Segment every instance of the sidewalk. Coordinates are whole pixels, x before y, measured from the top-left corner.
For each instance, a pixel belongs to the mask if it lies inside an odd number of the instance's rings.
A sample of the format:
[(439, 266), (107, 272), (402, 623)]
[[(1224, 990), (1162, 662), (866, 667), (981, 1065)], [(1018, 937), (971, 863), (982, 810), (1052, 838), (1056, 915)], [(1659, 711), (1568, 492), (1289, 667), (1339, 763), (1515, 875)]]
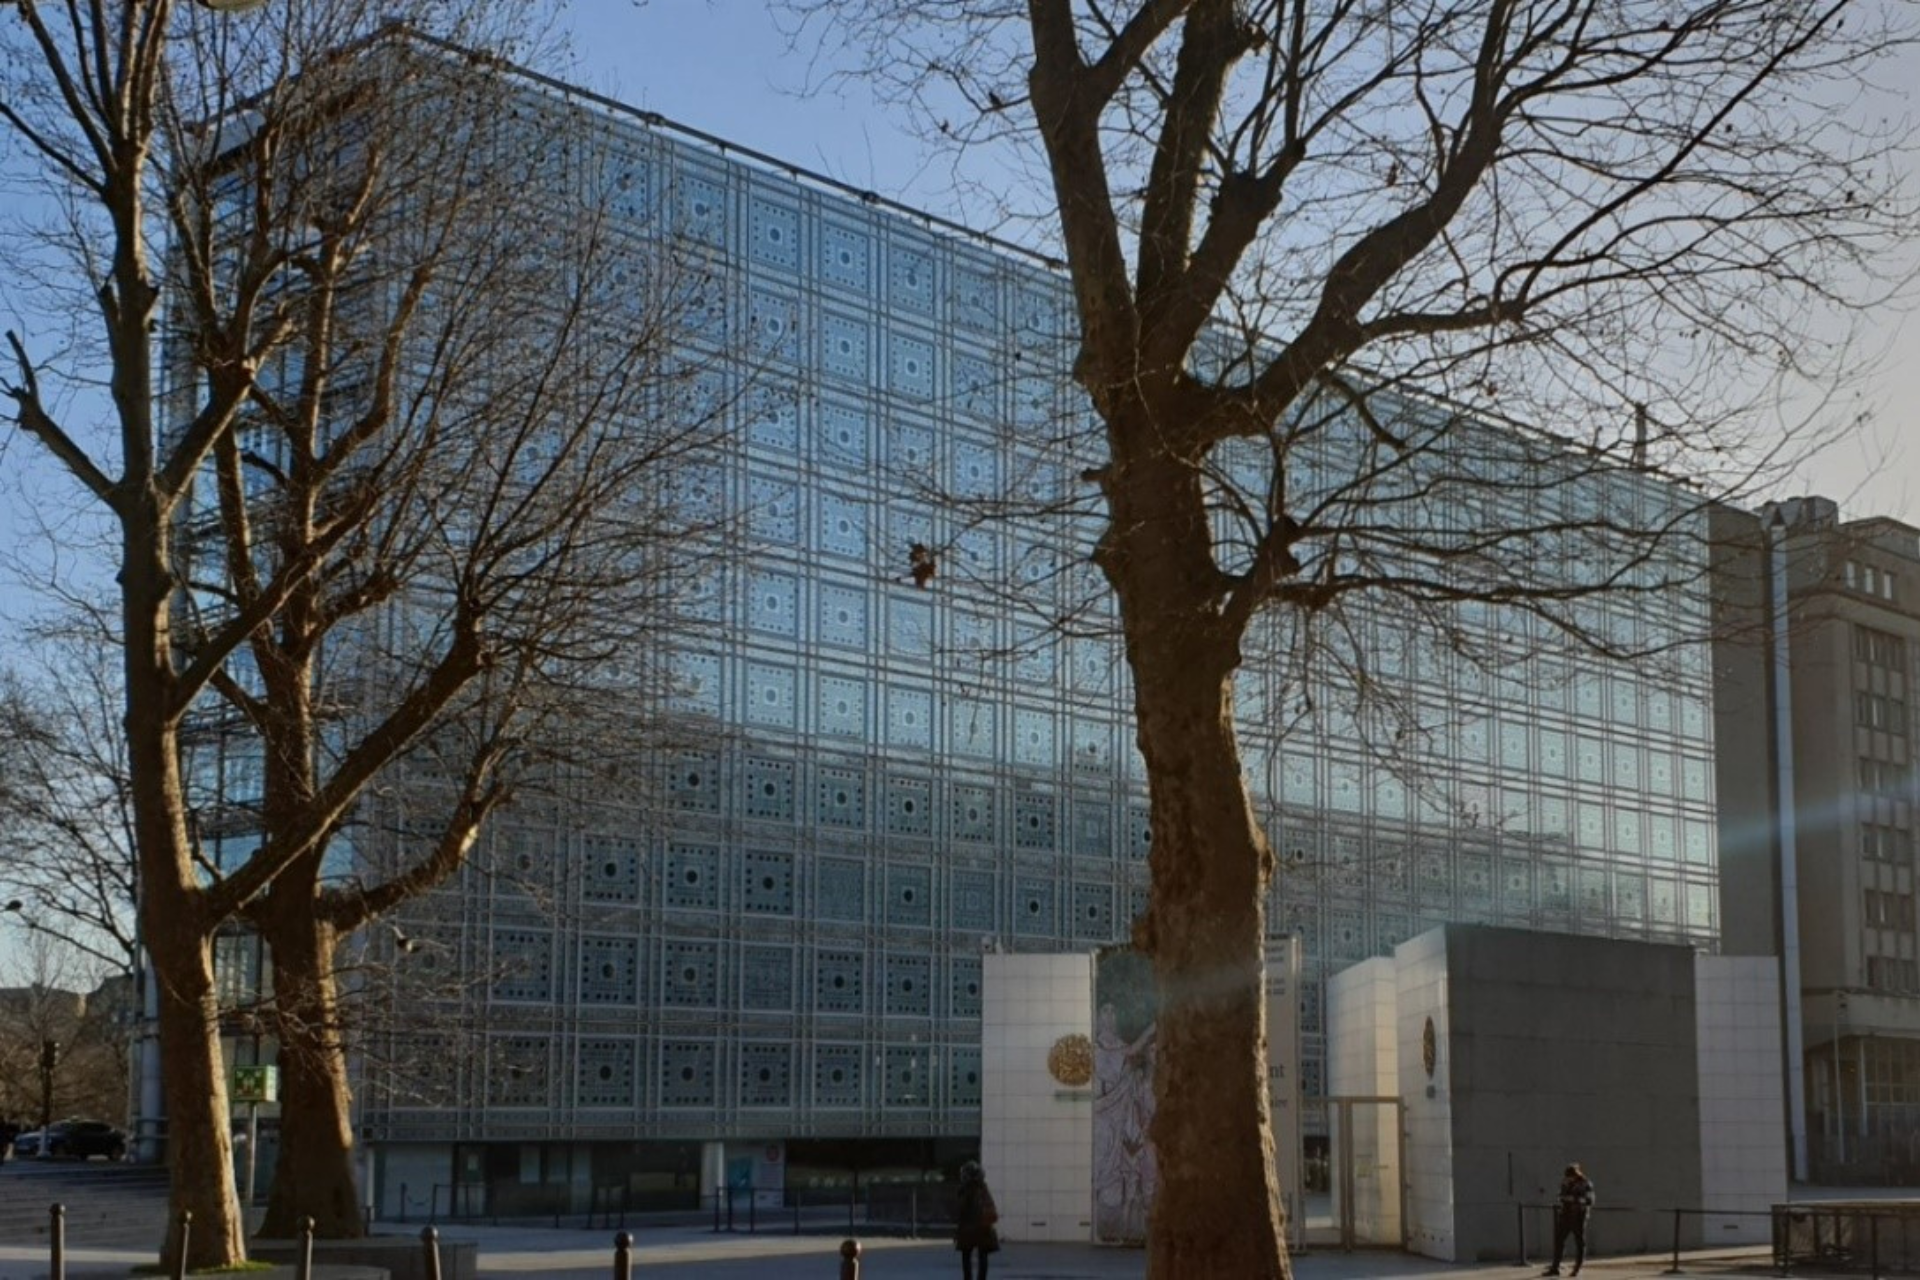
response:
[[(658, 1228), (635, 1232), (634, 1273), (638, 1280), (656, 1277), (692, 1280), (834, 1280), (838, 1275), (838, 1239), (821, 1237), (716, 1235), (699, 1228)], [(551, 1277), (555, 1280), (604, 1280), (611, 1275), (613, 1232), (449, 1225), (440, 1232), (443, 1240), (473, 1240), (479, 1247), (479, 1272), (486, 1277)], [(1401, 1253), (1314, 1251), (1296, 1259), (1295, 1274), (1302, 1280), (1368, 1280), (1373, 1277), (1461, 1280), (1519, 1280), (1539, 1274), (1541, 1267), (1507, 1263), (1449, 1264)], [(1024, 1245), (1015, 1243), (993, 1258), (992, 1280), (1142, 1280), (1146, 1258), (1138, 1251), (1083, 1245)], [(960, 1268), (948, 1241), (863, 1240), (862, 1280), (953, 1280)], [(126, 1277), (129, 1267), (154, 1260), (150, 1251), (73, 1249), (68, 1252), (67, 1276), (87, 1280)], [(1595, 1280), (1646, 1280), (1668, 1274), (1668, 1257), (1593, 1259), (1581, 1274)], [(49, 1274), (44, 1247), (0, 1246), (0, 1280), (36, 1280)], [(1715, 1254), (1712, 1261), (1682, 1259), (1688, 1275), (1729, 1275), (1736, 1257), (1756, 1271), (1768, 1270), (1765, 1250)]]

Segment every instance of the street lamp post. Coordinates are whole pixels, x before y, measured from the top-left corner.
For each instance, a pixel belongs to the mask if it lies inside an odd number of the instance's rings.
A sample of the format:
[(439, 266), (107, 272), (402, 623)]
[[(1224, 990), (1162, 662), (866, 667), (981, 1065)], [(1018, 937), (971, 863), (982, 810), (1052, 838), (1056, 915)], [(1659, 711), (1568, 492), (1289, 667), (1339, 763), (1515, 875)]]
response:
[(54, 1080), (59, 1053), (59, 1044), (55, 1039), (47, 1038), (41, 1041), (39, 1064), (41, 1091), (41, 1133), (37, 1154), (38, 1159), (50, 1159)]
[(1846, 1145), (1845, 1104), (1840, 1031), (1840, 1014), (1847, 1008), (1845, 993), (1836, 993), (1834, 1006), (1832, 1046), (1833, 1052), (1833, 1083), (1836, 1125), (1836, 1154), (1839, 1163), (1844, 1166), (1846, 1162)]

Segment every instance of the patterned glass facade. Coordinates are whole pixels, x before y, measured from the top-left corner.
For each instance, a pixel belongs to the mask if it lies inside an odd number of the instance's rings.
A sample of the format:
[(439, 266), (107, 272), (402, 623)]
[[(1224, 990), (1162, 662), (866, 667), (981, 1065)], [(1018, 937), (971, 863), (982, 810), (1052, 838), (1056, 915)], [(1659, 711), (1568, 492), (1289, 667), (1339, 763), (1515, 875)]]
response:
[[(636, 794), (504, 817), (471, 873), (417, 908), (404, 927), (463, 971), (489, 975), (460, 996), (459, 1019), (486, 1037), (489, 1051), (438, 1064), (446, 1091), (373, 1090), (365, 1117), (377, 1141), (967, 1135), (979, 1128), (982, 952), (1082, 950), (1123, 939), (1146, 898), (1147, 806), (1122, 653), (1111, 638), (1052, 639), (1028, 621), (1090, 604), (1093, 623), (1112, 617), (1079, 548), (1021, 521), (980, 521), (927, 495), (1046, 497), (1069, 488), (1086, 415), (1065, 375), (1072, 353), (1065, 281), (1043, 264), (845, 190), (683, 138), (653, 121), (605, 113), (583, 153), (642, 234), (700, 245), (712, 290), (703, 331), (740, 398), (739, 443), (724, 464), (692, 481), (744, 514), (746, 551), (715, 572), (705, 613), (720, 622), (678, 653), (673, 710), (701, 730)], [(1323, 977), (1447, 920), (1712, 944), (1717, 931), (1708, 669), (1691, 649), (1658, 664), (1610, 664), (1577, 654), (1538, 620), (1488, 607), (1458, 620), (1496, 659), (1469, 661), (1385, 605), (1348, 611), (1345, 630), (1399, 691), (1411, 731), (1388, 744), (1337, 696), (1338, 671), (1288, 659), (1303, 651), (1278, 621), (1252, 638), (1239, 691), (1247, 778), (1282, 865), (1269, 927), (1303, 939), (1303, 1088), (1321, 1091)], [(1619, 473), (1570, 487), (1520, 486), (1519, 504), (1596, 503), (1656, 522), (1684, 504), (1649, 477)], [(1674, 592), (1590, 607), (1592, 625), (1645, 646), (1701, 627), (1697, 604)], [(925, 590), (911, 580), (909, 546), (940, 548), (940, 573)], [(504, 867), (539, 881), (536, 893), (497, 874)], [(1023, 608), (1005, 606), (1001, 584), (1023, 589)], [(395, 1061), (427, 1052), (402, 1041)]]

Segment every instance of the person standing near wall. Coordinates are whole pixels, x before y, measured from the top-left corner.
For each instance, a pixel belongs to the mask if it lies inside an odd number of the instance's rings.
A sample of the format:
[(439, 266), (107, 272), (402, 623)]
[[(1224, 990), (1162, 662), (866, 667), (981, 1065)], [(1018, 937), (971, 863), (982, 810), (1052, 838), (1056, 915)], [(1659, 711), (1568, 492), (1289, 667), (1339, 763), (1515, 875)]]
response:
[[(997, 1209), (980, 1164), (969, 1160), (961, 1167), (958, 1211), (956, 1217), (955, 1246), (961, 1255), (963, 1280), (988, 1280), (989, 1257), (1000, 1248), (997, 1233)], [(976, 1252), (979, 1259), (977, 1274), (973, 1265)]]
[(1573, 1264), (1570, 1275), (1578, 1276), (1584, 1263), (1586, 1226), (1594, 1201), (1594, 1186), (1577, 1162), (1566, 1167), (1560, 1187), (1555, 1218), (1554, 1248), (1552, 1265), (1542, 1274), (1553, 1276), (1560, 1275), (1565, 1246), (1570, 1236), (1574, 1244)]

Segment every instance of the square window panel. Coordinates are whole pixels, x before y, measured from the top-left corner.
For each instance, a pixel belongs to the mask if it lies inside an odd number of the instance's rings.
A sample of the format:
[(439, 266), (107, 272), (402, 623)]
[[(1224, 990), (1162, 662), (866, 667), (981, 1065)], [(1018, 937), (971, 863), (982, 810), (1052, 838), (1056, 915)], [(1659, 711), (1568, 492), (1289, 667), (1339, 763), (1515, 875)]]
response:
[(817, 682), (818, 703), (817, 726), (821, 734), (865, 740), (868, 731), (866, 722), (867, 688), (862, 681), (852, 678), (822, 675)]

